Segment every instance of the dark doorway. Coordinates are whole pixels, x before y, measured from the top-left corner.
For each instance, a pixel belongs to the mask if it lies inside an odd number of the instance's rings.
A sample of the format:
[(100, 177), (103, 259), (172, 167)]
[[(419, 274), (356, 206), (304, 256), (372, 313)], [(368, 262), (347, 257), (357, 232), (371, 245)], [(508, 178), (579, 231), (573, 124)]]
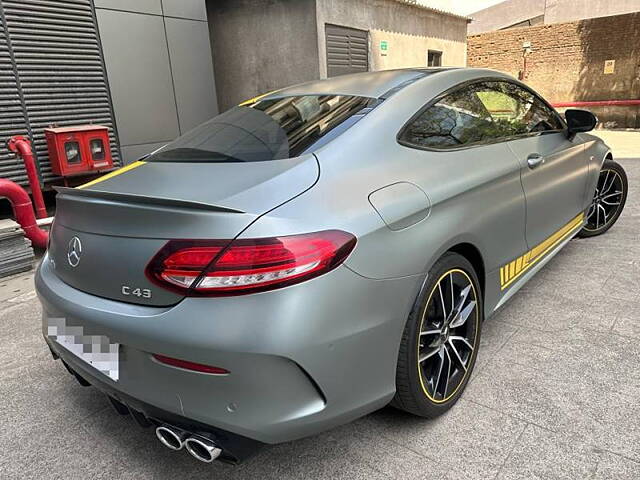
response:
[(442, 65), (442, 52), (440, 51), (432, 50), (428, 50), (427, 66), (432, 67), (438, 67)]

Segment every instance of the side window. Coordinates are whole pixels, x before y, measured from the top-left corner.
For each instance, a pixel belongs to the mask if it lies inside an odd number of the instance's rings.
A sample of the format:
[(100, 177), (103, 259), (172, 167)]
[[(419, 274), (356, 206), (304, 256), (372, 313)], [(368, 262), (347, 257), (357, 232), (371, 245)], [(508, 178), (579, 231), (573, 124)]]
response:
[(508, 123), (511, 128), (511, 135), (516, 135), (548, 131), (562, 130), (563, 126), (557, 115), (543, 102), (534, 94), (518, 85), (508, 82), (483, 82), (484, 89), (476, 92), (496, 123)]
[(562, 129), (562, 124), (556, 115), (536, 96), (515, 84), (498, 81), (484, 81), (465, 86), (448, 94), (426, 109), (404, 129), (400, 138), (401, 142), (421, 147), (439, 148), (443, 149), (476, 144), (491, 143), (514, 136), (545, 131)]

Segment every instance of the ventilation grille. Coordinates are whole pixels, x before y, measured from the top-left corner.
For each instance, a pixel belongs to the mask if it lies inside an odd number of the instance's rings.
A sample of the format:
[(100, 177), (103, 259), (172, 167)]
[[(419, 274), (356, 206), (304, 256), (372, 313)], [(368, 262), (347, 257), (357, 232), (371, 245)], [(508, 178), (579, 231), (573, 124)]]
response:
[(327, 74), (329, 77), (343, 74), (368, 71), (368, 32), (366, 31), (331, 25), (325, 25), (327, 57)]
[[(115, 131), (109, 92), (102, 60), (97, 28), (90, 0), (0, 0), (2, 5), (26, 111), (33, 138), (33, 143), (43, 181), (49, 182), (57, 178), (52, 173), (43, 129), (51, 125), (64, 126), (88, 124), (99, 124), (109, 127), (111, 148), (115, 164), (121, 163)], [(4, 56), (1, 62), (4, 70), (5, 60)], [(27, 130), (23, 124), (22, 133)]]

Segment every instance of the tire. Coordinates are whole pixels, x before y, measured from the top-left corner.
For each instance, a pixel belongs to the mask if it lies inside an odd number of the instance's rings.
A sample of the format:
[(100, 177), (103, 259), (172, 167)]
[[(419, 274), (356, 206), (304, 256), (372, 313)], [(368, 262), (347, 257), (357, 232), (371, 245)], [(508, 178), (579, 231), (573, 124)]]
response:
[(611, 159), (606, 159), (600, 172), (593, 199), (587, 211), (587, 222), (583, 228), (578, 232), (577, 236), (585, 238), (601, 235), (607, 231), (615, 224), (623, 210), (626, 202), (628, 190), (628, 181), (626, 173), (623, 167), (619, 164)]
[[(461, 396), (468, 382), (476, 361), (483, 318), (483, 302), (477, 274), (469, 261), (459, 254), (448, 252), (434, 264), (408, 318), (401, 341), (396, 374), (396, 394), (390, 405), (412, 414), (427, 418), (437, 417), (451, 408)], [(447, 384), (440, 373), (446, 370), (456, 373), (447, 377)], [(460, 340), (461, 336), (466, 338), (466, 343)]]

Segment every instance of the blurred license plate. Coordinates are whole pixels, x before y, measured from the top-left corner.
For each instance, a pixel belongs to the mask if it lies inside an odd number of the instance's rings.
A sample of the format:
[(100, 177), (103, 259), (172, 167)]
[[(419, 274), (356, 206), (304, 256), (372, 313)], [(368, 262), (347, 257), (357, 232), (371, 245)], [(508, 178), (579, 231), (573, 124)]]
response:
[(109, 338), (103, 335), (85, 335), (81, 326), (74, 326), (66, 325), (66, 320), (63, 318), (53, 318), (48, 318), (48, 336), (54, 341), (83, 361), (113, 380), (118, 382), (119, 376), (119, 344), (110, 342)]

